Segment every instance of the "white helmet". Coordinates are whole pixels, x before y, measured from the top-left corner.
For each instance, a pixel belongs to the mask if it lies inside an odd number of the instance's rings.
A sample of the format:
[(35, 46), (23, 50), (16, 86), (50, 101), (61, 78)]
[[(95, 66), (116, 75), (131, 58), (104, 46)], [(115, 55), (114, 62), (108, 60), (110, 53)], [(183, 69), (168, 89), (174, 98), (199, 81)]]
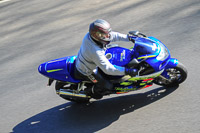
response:
[(111, 33), (110, 35), (111, 29), (110, 24), (106, 21), (101, 19), (97, 19), (97, 20), (90, 24), (89, 31), (90, 36), (96, 41), (103, 45), (108, 44), (109, 44), (112, 38)]

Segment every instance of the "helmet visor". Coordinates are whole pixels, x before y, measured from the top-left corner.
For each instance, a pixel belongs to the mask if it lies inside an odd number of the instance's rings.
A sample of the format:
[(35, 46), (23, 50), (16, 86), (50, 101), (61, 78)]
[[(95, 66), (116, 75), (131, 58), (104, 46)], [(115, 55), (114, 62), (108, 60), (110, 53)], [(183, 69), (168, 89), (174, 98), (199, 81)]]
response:
[(97, 34), (99, 35), (97, 35), (100, 40), (107, 41), (111, 41), (112, 38), (110, 32), (106, 33), (102, 33), (98, 32)]

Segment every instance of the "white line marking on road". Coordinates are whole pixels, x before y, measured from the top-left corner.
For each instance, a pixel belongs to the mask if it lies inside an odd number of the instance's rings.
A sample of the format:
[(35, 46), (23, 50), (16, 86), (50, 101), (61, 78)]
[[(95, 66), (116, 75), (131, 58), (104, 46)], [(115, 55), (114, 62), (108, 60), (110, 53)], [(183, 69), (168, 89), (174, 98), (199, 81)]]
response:
[(10, 1), (11, 0), (0, 0), (0, 3), (2, 3)]

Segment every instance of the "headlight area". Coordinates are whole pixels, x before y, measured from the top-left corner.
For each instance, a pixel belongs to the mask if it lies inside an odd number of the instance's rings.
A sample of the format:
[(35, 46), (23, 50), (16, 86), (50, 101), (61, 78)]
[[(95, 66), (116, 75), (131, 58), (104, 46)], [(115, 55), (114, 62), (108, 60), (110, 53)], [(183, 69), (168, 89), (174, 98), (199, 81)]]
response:
[(168, 58), (169, 54), (168, 50), (162, 43), (158, 42), (156, 43), (160, 44), (157, 46), (160, 48), (160, 52), (158, 56), (156, 58), (157, 60), (162, 61), (163, 61)]

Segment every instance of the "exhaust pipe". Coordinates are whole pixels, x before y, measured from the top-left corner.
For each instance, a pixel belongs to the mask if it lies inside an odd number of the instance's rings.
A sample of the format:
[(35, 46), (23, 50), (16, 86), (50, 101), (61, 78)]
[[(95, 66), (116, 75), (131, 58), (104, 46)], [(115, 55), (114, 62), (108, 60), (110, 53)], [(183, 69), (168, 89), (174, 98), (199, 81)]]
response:
[(71, 90), (67, 90), (61, 89), (56, 92), (60, 97), (61, 97), (67, 100), (87, 100), (91, 98), (92, 97), (85, 95), (87, 94), (79, 93), (75, 93)]

